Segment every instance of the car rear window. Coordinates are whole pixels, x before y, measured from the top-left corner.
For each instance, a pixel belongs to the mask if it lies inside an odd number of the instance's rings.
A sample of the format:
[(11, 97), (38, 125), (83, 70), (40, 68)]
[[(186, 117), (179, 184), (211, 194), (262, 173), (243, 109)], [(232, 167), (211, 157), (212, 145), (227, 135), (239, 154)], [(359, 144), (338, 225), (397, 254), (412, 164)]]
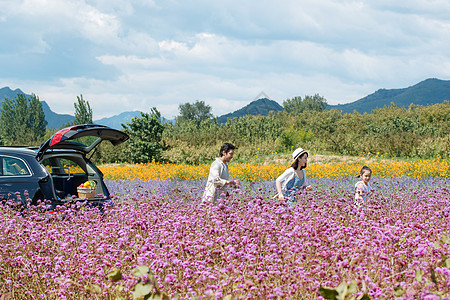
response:
[(52, 157), (51, 159), (47, 158), (42, 161), (42, 163), (47, 169), (50, 173), (55, 174), (85, 174), (85, 172), (79, 164), (74, 160), (69, 158), (57, 157)]
[(12, 157), (3, 157), (1, 158), (2, 166), (2, 176), (23, 176), (30, 175), (30, 172), (25, 163), (25, 162), (20, 159)]

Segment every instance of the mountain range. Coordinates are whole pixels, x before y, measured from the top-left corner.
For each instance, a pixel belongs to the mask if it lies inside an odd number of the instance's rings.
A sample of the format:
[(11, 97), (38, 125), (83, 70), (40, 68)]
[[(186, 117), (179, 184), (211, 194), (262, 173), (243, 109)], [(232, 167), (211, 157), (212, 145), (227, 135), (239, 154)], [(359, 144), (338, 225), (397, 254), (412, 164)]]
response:
[[(398, 89), (380, 89), (369, 95), (353, 102), (344, 104), (332, 105), (327, 105), (327, 109), (335, 108), (345, 113), (350, 113), (354, 111), (361, 113), (369, 112), (376, 108), (380, 108), (384, 106), (389, 106), (391, 102), (397, 105), (406, 107), (413, 103), (417, 105), (430, 105), (443, 102), (445, 100), (450, 100), (450, 80), (442, 80), (434, 78), (430, 78), (409, 87)], [(231, 113), (217, 117), (220, 124), (224, 123), (229, 119), (246, 115), (268, 115), (271, 110), (275, 112), (285, 109), (275, 101), (267, 98), (261, 98), (251, 102), (244, 107)], [(67, 114), (60, 114), (53, 112), (45, 101), (41, 101), (43, 109), (49, 128), (61, 128), (61, 126), (70, 122), (74, 119), (74, 116)], [(95, 123), (113, 127), (111, 128), (122, 129), (121, 123), (130, 122), (133, 117), (140, 117), (140, 111), (127, 111), (111, 117), (94, 120)], [(12, 90), (8, 87), (0, 88), (0, 106), (5, 98), (14, 99), (18, 93), (26, 94), (19, 89)]]
[(391, 102), (400, 107), (408, 107), (410, 104), (421, 105), (425, 106), (443, 102), (445, 100), (450, 100), (450, 80), (442, 80), (434, 78), (430, 78), (409, 87), (398, 89), (380, 89), (373, 93), (356, 101), (350, 103), (334, 105), (328, 105), (327, 109), (335, 108), (345, 113), (350, 113), (355, 110), (360, 113), (370, 112), (371, 110), (385, 106), (389, 106)]

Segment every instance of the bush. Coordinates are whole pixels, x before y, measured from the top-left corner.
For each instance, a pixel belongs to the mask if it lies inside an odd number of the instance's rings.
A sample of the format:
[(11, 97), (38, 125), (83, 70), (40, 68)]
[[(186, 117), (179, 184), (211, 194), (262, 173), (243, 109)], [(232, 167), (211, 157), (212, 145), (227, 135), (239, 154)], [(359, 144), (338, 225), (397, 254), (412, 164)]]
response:
[(134, 163), (144, 163), (154, 161), (162, 161), (162, 153), (165, 149), (165, 145), (162, 141), (162, 135), (165, 127), (161, 123), (161, 115), (154, 107), (151, 114), (143, 113), (141, 111), (141, 118), (136, 117), (132, 118), (131, 123), (124, 125), (124, 132), (130, 135), (129, 146), (125, 148), (125, 154), (130, 158), (128, 160)]
[(343, 114), (337, 110), (312, 111), (306, 110), (295, 115), (284, 112), (273, 113), (268, 116), (245, 116), (229, 120), (226, 124), (219, 126), (217, 122), (208, 120), (200, 124), (167, 125), (165, 130), (164, 141), (172, 147), (163, 156), (171, 161), (191, 163), (208, 161), (211, 157), (216, 157), (216, 152), (222, 141), (231, 142), (239, 147), (235, 158), (243, 161), (250, 160), (262, 155), (269, 155), (273, 152), (284, 152), (289, 153), (293, 148), (300, 147), (312, 149), (330, 149), (334, 154), (353, 155), (359, 155), (365, 152), (382, 153), (392, 157), (420, 157), (424, 158), (448, 154), (449, 150), (448, 142), (450, 134), (450, 129), (448, 125), (450, 112), (450, 102), (446, 102), (428, 106), (418, 106), (412, 105), (408, 108), (398, 107), (394, 105), (377, 109), (362, 115), (356, 112)]
[(276, 151), (284, 151), (292, 149), (297, 147), (301, 144), (313, 140), (314, 136), (311, 130), (306, 131), (302, 128), (298, 130), (292, 126), (283, 131), (280, 135), (276, 140)]
[(122, 162), (130, 162), (126, 153), (126, 149), (129, 147), (127, 142), (114, 146), (108, 141), (105, 141), (98, 145), (94, 153), (90, 159), (96, 164), (102, 164)]
[(221, 144), (212, 146), (205, 145), (197, 146), (192, 146), (185, 142), (180, 142), (175, 146), (173, 145), (168, 147), (168, 149), (163, 152), (162, 157), (163, 160), (172, 163), (200, 164), (209, 163), (213, 161), (215, 157), (218, 157), (219, 151)]
[(446, 136), (441, 138), (440, 137), (436, 138), (426, 138), (420, 141), (417, 147), (417, 156), (424, 158), (431, 158), (439, 156), (444, 157), (450, 154), (450, 135)]

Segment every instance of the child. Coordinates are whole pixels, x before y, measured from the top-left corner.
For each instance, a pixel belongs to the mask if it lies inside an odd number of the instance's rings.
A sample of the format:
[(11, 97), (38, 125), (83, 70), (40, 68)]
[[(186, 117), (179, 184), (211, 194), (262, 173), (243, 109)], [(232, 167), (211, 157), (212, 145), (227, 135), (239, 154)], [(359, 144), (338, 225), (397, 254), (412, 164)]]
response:
[(372, 171), (369, 167), (365, 166), (364, 165), (360, 171), (360, 175), (359, 176), (362, 180), (357, 182), (355, 185), (355, 205), (359, 207), (364, 204), (366, 204), (366, 200), (368, 195), (370, 192), (371, 188), (369, 184), (372, 175)]
[(291, 166), (276, 179), (276, 186), (278, 194), (277, 195), (280, 201), (287, 200), (288, 204), (293, 205), (296, 201), (295, 197), (297, 192), (299, 189), (312, 190), (311, 186), (307, 184), (307, 180), (306, 175), (304, 168), (306, 168), (307, 164), (308, 153), (301, 148), (297, 148), (292, 155), (294, 161)]

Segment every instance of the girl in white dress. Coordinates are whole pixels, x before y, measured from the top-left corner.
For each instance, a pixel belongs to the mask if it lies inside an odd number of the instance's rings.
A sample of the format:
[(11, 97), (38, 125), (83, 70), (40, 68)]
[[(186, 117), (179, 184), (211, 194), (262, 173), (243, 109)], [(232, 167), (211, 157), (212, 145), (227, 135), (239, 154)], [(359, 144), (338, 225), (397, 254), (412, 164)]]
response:
[(366, 204), (367, 200), (367, 196), (368, 196), (371, 190), (369, 183), (370, 180), (372, 175), (372, 171), (369, 167), (365, 166), (363, 166), (360, 172), (359, 178), (360, 176), (361, 180), (362, 181), (358, 181), (355, 185), (355, 205), (359, 207)]

